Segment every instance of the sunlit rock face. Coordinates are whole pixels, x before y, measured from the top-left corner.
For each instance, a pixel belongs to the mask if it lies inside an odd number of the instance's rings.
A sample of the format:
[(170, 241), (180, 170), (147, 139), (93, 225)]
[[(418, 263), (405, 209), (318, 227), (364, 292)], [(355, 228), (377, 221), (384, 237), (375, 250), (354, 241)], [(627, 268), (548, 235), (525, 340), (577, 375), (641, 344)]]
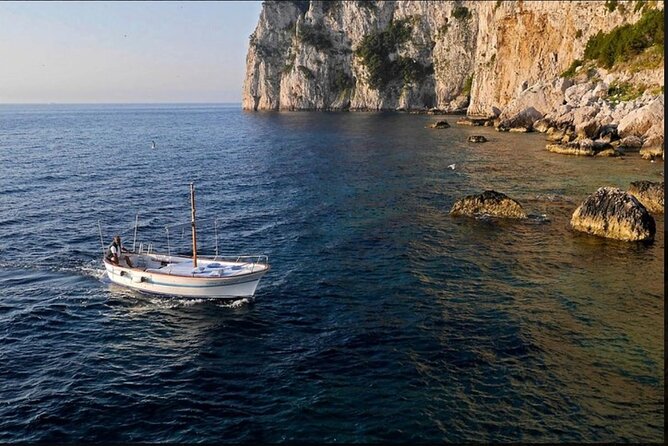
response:
[(637, 198), (651, 213), (658, 214), (664, 214), (664, 196), (665, 186), (664, 182), (636, 181), (631, 183), (628, 192)]
[(466, 196), (456, 201), (449, 213), (454, 216), (465, 216), (469, 217), (486, 216), (501, 218), (523, 219), (527, 217), (520, 203), (504, 194), (493, 190), (489, 190), (479, 194)]
[[(618, 25), (637, 21), (642, 13), (631, 8), (610, 10), (604, 1), (522, 1), (478, 2), (387, 1), (381, 2), (355, 1), (265, 1), (257, 26), (250, 40), (243, 91), (243, 108), (249, 110), (410, 110), (432, 108), (450, 112), (465, 112), (473, 116), (503, 116), (507, 123), (519, 130), (530, 127), (530, 122), (560, 106), (567, 85), (558, 76), (576, 59), (582, 58), (587, 40), (599, 31), (607, 32)], [(377, 51), (378, 59), (360, 57), (360, 47)], [(406, 33), (390, 34), (399, 24)]]
[(618, 188), (606, 187), (601, 187), (593, 194), (586, 198), (584, 202), (573, 213), (570, 224), (573, 229), (590, 234), (602, 237), (628, 241), (653, 241), (656, 230), (655, 220), (636, 197)]

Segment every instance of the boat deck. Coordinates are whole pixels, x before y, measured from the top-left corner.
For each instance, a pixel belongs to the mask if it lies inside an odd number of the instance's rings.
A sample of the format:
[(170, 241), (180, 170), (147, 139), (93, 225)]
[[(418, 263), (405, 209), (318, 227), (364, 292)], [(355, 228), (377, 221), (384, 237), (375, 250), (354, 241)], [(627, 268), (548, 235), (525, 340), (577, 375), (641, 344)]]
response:
[(188, 260), (183, 262), (173, 263), (156, 268), (146, 268), (145, 271), (150, 272), (181, 276), (193, 277), (210, 277), (214, 278), (221, 277), (229, 277), (241, 275), (264, 270), (264, 265), (248, 263), (216, 262), (198, 262), (198, 267), (194, 269), (192, 260)]

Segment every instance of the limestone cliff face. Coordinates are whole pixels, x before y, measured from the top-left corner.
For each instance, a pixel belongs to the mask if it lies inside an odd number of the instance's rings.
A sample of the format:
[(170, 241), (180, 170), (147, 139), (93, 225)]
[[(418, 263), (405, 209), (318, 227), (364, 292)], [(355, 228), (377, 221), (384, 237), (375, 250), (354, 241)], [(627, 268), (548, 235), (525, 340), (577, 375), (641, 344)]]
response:
[[(534, 84), (553, 82), (576, 59), (582, 58), (587, 40), (599, 31), (606, 32), (621, 24), (636, 22), (641, 16), (641, 11), (634, 11), (634, 2), (618, 2), (625, 6), (611, 11), (605, 1), (488, 1), (409, 1), (320, 1), (264, 2), (258, 25), (250, 40), (243, 94), (243, 108), (250, 110), (306, 110), (341, 109), (360, 110), (437, 108), (446, 111), (466, 111), (471, 115), (497, 116)], [(399, 61), (418, 70), (388, 80), (380, 85), (372, 79), (368, 66), (356, 52), (366, 36), (380, 33), (399, 22), (406, 23), (410, 36), (390, 49), (387, 59)]]

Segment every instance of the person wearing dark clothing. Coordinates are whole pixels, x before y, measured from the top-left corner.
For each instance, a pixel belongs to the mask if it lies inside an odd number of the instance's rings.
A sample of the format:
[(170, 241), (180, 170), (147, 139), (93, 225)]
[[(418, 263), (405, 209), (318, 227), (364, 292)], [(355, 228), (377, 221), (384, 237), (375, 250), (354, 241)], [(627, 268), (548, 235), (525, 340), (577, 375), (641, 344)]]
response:
[[(108, 249), (106, 257), (110, 262), (116, 265), (120, 266), (120, 257), (122, 252), (128, 252), (122, 245), (120, 236), (116, 235)], [(124, 257), (126, 264), (127, 262), (128, 267), (133, 268), (133, 266), (130, 260), (129, 256), (125, 255)]]

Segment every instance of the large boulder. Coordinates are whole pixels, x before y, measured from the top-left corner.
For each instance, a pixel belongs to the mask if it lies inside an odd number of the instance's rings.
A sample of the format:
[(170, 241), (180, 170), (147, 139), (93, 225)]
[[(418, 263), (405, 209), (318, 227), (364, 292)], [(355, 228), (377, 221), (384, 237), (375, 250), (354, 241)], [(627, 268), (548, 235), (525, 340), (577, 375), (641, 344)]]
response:
[(493, 121), (493, 118), (483, 117), (479, 117), (467, 116), (469, 117), (464, 117), (457, 120), (456, 124), (460, 125), (477, 126), (484, 126), (489, 121)]
[(630, 112), (619, 121), (618, 132), (622, 139), (630, 135), (642, 136), (656, 124), (660, 122), (660, 128), (663, 129), (664, 103), (663, 96), (659, 96), (646, 105)]
[(564, 98), (567, 104), (573, 106), (577, 107), (583, 105), (588, 105), (588, 101), (594, 94), (587, 94), (595, 89), (595, 85), (591, 82), (586, 82), (569, 86), (564, 92)]
[(637, 198), (650, 212), (660, 214), (664, 213), (664, 182), (637, 181), (631, 183), (628, 192)]
[(547, 132), (551, 127), (552, 129), (553, 121), (547, 117), (543, 117), (545, 118), (540, 119), (533, 123), (533, 129), (538, 132), (544, 133)]
[(573, 213), (570, 224), (573, 229), (598, 236), (627, 241), (653, 241), (656, 230), (656, 225), (654, 219), (643, 205), (636, 197), (617, 188), (609, 187), (601, 187), (593, 194), (586, 198), (582, 204)]
[(473, 217), (481, 215), (488, 215), (493, 217), (523, 219), (528, 217), (520, 204), (506, 195), (492, 190), (486, 190), (482, 194), (466, 196), (456, 201), (449, 213), (454, 216), (466, 216)]
[(533, 123), (543, 117), (543, 113), (539, 112), (535, 107), (527, 107), (515, 114), (506, 118), (501, 117), (498, 123), (497, 130), (506, 131), (526, 132), (533, 129)]
[[(573, 83), (570, 79), (558, 78), (550, 82), (540, 81), (533, 85), (525, 89), (505, 107), (499, 117), (499, 124), (497, 128), (502, 131), (529, 131), (533, 129), (533, 124), (547, 114), (559, 107), (564, 102), (564, 93)], [(537, 131), (543, 131), (547, 130), (547, 126), (538, 126), (544, 128)]]
[(638, 151), (642, 146), (643, 142), (641, 138), (637, 136), (631, 135), (624, 138), (620, 141), (620, 147), (626, 150), (633, 151), (633, 150)]
[(575, 131), (579, 138), (588, 138), (595, 139), (598, 135), (601, 129), (601, 124), (598, 119), (598, 115), (600, 108), (596, 106), (583, 106), (574, 109), (573, 116), (573, 124), (575, 127)]
[(569, 142), (571, 143), (553, 144), (546, 144), (546, 150), (554, 153), (571, 155), (582, 156), (592, 156), (597, 155), (593, 148), (593, 145), (581, 144), (578, 142)]
[[(603, 140), (598, 140), (594, 141), (590, 139), (587, 138), (579, 140), (546, 145), (546, 149), (551, 152), (555, 153), (582, 156), (620, 156), (622, 152), (616, 151), (611, 144)], [(567, 140), (566, 136), (563, 140)]]
[(653, 159), (656, 157), (664, 158), (664, 133), (663, 120), (660, 122), (656, 122), (647, 130), (643, 136), (643, 142), (640, 151), (640, 155), (645, 159)]

